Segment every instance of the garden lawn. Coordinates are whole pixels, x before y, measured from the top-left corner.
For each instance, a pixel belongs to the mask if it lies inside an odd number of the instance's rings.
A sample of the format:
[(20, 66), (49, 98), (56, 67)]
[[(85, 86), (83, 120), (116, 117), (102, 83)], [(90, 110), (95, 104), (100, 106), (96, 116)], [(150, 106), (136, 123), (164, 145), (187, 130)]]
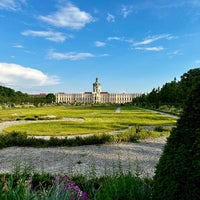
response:
[[(131, 126), (154, 125), (158, 126), (167, 125), (176, 125), (176, 120), (158, 113), (154, 113), (130, 106), (121, 106), (121, 112), (117, 114), (116, 109), (120, 106), (114, 105), (91, 105), (87, 106), (57, 106), (34, 108), (28, 108), (8, 109), (0, 110), (0, 121), (9, 120), (21, 120), (34, 119), (34, 124), (32, 122), (20, 125), (11, 126), (3, 130), (5, 133), (14, 132), (12, 131), (21, 132), (25, 132), (29, 135), (40, 135), (59, 136), (76, 135), (94, 133), (102, 133), (125, 129)], [(43, 121), (39, 120), (42, 116), (47, 116), (50, 115), (56, 116), (57, 121), (51, 120), (47, 121)], [(62, 118), (78, 118), (85, 119), (82, 121), (66, 121)]]

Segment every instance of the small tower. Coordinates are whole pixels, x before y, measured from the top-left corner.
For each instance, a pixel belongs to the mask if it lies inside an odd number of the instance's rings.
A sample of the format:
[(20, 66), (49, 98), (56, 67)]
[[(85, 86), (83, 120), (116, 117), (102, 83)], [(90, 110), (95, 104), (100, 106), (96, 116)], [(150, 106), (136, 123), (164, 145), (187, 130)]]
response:
[(93, 92), (95, 93), (99, 93), (100, 95), (101, 91), (101, 85), (98, 81), (98, 79), (97, 77), (95, 83), (93, 83)]
[(93, 103), (100, 103), (101, 101), (101, 85), (98, 81), (98, 79), (97, 77), (95, 83), (93, 83), (93, 87), (92, 100)]

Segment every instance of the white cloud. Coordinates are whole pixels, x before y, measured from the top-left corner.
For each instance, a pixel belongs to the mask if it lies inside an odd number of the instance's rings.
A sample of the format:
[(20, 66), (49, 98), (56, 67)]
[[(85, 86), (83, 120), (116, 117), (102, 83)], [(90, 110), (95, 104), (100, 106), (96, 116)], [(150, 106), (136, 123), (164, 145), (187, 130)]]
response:
[(41, 37), (42, 37), (48, 40), (56, 42), (64, 42), (66, 40), (66, 36), (61, 33), (61, 32), (45, 31), (39, 31), (27, 30), (21, 33), (21, 34), (25, 36)]
[(111, 55), (104, 53), (106, 54), (101, 54), (97, 56), (101, 57), (107, 57)]
[(157, 46), (159, 47), (137, 47), (134, 49), (139, 50), (152, 51), (161, 51), (165, 49), (161, 46)]
[(59, 82), (58, 78), (54, 76), (49, 76), (43, 73), (43, 72), (36, 69), (31, 68), (22, 66), (17, 64), (9, 63), (0, 63), (0, 72), (1, 70), (0, 77), (0, 83), (4, 84), (4, 85), (8, 86), (21, 87), (19, 88), (25, 87), (27, 88), (41, 86), (45, 86), (58, 84)]
[(177, 50), (170, 52), (166, 55), (169, 55), (169, 57), (180, 56), (178, 55), (183, 55), (183, 54), (180, 50)]
[(26, 3), (26, 0), (0, 0), (0, 9), (10, 10), (15, 11), (19, 9), (21, 5)]
[(105, 42), (96, 41), (95, 44), (95, 46), (99, 47), (103, 47), (107, 45), (106, 44)]
[(107, 18), (106, 18), (108, 22), (115, 22), (115, 16), (109, 13), (107, 14)]
[(162, 34), (160, 35), (150, 36), (139, 42), (135, 42), (133, 45), (135, 46), (144, 45), (150, 44), (156, 41), (161, 39), (165, 39), (170, 40), (174, 38), (174, 37), (169, 34)]
[(127, 6), (123, 5), (121, 11), (124, 18), (125, 18), (130, 14), (133, 12), (133, 6)]
[(123, 39), (119, 37), (108, 37), (107, 40), (110, 41), (114, 40), (121, 41)]
[(90, 57), (94, 57), (94, 55), (90, 53), (81, 53), (71, 52), (63, 53), (55, 52), (54, 50), (50, 50), (48, 54), (48, 58), (50, 59), (63, 60), (82, 60)]
[(20, 44), (17, 44), (12, 46), (15, 48), (24, 48), (24, 46)]
[(128, 43), (133, 44), (133, 39), (131, 39), (123, 37), (108, 37), (107, 40), (110, 41), (118, 41)]
[(195, 62), (196, 64), (200, 64), (200, 60), (196, 60)]
[(93, 20), (92, 16), (88, 13), (84, 11), (82, 11), (77, 7), (70, 3), (67, 3), (66, 6), (64, 6), (60, 7), (58, 11), (52, 14), (45, 16), (39, 16), (39, 19), (53, 26), (58, 27), (65, 27), (75, 29), (79, 29), (83, 28), (86, 24), (92, 22)]

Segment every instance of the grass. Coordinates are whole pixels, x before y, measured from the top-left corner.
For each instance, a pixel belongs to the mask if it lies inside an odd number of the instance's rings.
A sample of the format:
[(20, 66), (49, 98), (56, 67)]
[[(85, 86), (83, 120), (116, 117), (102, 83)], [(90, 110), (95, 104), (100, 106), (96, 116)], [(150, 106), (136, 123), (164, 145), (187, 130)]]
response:
[[(87, 106), (56, 106), (37, 108), (24, 108), (16, 109), (18, 108), (0, 110), (0, 121), (9, 120), (16, 120), (33, 119), (37, 122), (32, 123), (28, 123), (21, 125), (17, 125), (9, 127), (3, 130), (5, 133), (14, 132), (25, 132), (29, 135), (40, 135), (59, 136), (76, 135), (92, 133), (104, 133), (117, 130), (125, 129), (131, 126), (140, 125), (154, 125), (158, 126), (167, 125), (175, 125), (176, 120), (163, 115), (157, 113), (153, 113), (130, 106), (121, 106), (121, 112), (117, 113), (115, 112), (118, 106), (119, 105), (111, 105), (107, 106), (97, 105), (94, 106), (91, 105)], [(43, 116), (47, 116), (49, 115), (54, 115), (58, 121), (43, 121), (42, 123), (38, 119)], [(83, 122), (77, 121), (63, 121), (62, 119), (67, 117), (72, 118), (80, 118), (85, 120)]]

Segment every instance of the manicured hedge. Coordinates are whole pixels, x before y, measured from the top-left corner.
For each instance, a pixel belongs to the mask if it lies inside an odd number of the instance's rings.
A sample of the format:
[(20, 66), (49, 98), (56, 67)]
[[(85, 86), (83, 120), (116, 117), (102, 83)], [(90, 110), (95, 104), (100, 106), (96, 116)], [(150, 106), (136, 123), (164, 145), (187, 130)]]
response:
[(196, 82), (191, 83), (191, 93), (188, 94), (188, 100), (187, 100), (181, 117), (177, 123), (177, 128), (173, 129), (171, 134), (167, 141), (164, 151), (156, 168), (156, 174), (154, 178), (154, 186), (153, 199), (166, 200), (172, 200), (176, 199), (183, 200), (195, 200), (200, 199), (200, 79), (197, 79)]

